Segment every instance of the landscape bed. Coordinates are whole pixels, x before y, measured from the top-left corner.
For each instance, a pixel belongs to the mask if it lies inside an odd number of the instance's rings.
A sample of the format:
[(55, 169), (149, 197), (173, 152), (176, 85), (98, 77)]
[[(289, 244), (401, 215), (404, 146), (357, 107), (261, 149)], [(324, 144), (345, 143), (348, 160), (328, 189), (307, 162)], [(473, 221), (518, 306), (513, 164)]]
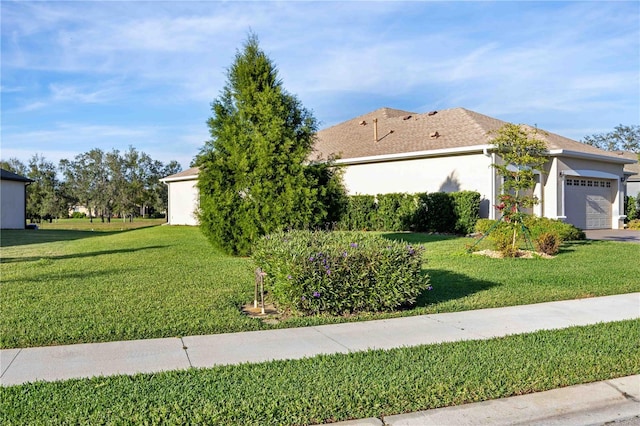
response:
[(226, 256), (212, 248), (196, 227), (159, 226), (120, 231), (117, 227), (99, 231), (47, 229), (48, 224), (42, 224), (42, 229), (31, 231), (3, 231), (0, 250), (2, 283), (0, 290), (2, 309), (0, 313), (0, 344), (2, 348), (11, 348), (207, 334), (291, 327), (497, 307), (625, 293), (640, 291), (640, 261), (640, 244), (586, 241), (565, 244), (555, 259), (495, 259), (467, 254), (465, 248), (473, 240), (458, 237), (408, 233), (381, 233), (383, 237), (425, 246), (423, 272), (429, 275), (432, 290), (420, 294), (413, 309), (381, 314), (362, 314), (354, 316), (287, 317), (268, 323), (244, 315), (239, 308), (253, 300), (254, 271), (255, 265), (252, 259)]

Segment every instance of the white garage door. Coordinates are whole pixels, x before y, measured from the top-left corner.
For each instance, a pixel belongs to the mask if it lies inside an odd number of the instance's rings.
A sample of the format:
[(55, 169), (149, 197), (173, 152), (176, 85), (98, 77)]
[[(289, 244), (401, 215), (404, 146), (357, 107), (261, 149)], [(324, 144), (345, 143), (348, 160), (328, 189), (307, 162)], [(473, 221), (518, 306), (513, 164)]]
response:
[(612, 206), (612, 181), (605, 179), (581, 178), (566, 178), (565, 205), (567, 221), (581, 229), (610, 229), (612, 226), (611, 214)]

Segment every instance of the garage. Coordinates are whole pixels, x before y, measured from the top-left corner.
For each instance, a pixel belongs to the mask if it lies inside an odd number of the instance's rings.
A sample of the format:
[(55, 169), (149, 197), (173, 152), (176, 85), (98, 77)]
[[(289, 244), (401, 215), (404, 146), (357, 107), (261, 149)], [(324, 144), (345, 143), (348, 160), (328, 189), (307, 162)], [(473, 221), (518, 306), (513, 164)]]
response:
[(571, 177), (566, 179), (566, 202), (566, 221), (581, 229), (608, 229), (612, 228), (612, 201), (614, 198), (613, 190), (614, 190), (613, 180), (581, 177)]

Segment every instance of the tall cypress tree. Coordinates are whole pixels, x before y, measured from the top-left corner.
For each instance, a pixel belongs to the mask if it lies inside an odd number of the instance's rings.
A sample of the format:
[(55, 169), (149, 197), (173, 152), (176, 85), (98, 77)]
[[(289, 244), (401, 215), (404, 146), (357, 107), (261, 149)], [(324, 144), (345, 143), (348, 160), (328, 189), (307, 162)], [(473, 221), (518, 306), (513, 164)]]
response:
[(260, 48), (257, 36), (250, 34), (242, 50), (237, 51), (235, 61), (227, 71), (227, 82), (220, 95), (212, 104), (213, 115), (208, 121), (211, 138), (198, 155), (200, 202), (199, 218), (202, 230), (212, 243), (228, 253), (244, 255), (250, 253), (251, 243), (262, 235), (278, 230), (303, 226), (313, 221), (313, 207), (317, 192), (305, 173), (305, 164), (313, 145), (317, 124), (312, 114), (303, 107), (297, 98), (284, 89), (275, 65)]

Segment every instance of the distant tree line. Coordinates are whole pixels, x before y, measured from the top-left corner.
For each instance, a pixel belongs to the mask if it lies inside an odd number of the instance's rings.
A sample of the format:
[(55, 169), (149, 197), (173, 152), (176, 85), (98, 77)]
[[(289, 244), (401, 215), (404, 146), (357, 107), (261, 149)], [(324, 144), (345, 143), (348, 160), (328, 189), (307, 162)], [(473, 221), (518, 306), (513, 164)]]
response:
[(2, 168), (29, 178), (35, 182), (27, 186), (27, 218), (32, 222), (68, 217), (71, 209), (77, 206), (86, 207), (90, 220), (99, 216), (104, 223), (114, 217), (131, 218), (140, 216), (147, 217), (166, 211), (168, 200), (167, 187), (158, 179), (181, 171), (181, 167), (177, 161), (172, 161), (167, 164), (154, 160), (147, 154), (130, 147), (126, 152), (121, 152), (115, 149), (109, 152), (94, 149), (78, 155), (72, 160), (62, 159), (57, 166), (38, 154), (33, 155), (26, 165), (19, 160), (14, 158), (0, 162)]
[(616, 126), (613, 131), (606, 133), (589, 135), (584, 137), (582, 142), (607, 151), (617, 151), (621, 150), (633, 152), (640, 154), (640, 125), (621, 125)]

